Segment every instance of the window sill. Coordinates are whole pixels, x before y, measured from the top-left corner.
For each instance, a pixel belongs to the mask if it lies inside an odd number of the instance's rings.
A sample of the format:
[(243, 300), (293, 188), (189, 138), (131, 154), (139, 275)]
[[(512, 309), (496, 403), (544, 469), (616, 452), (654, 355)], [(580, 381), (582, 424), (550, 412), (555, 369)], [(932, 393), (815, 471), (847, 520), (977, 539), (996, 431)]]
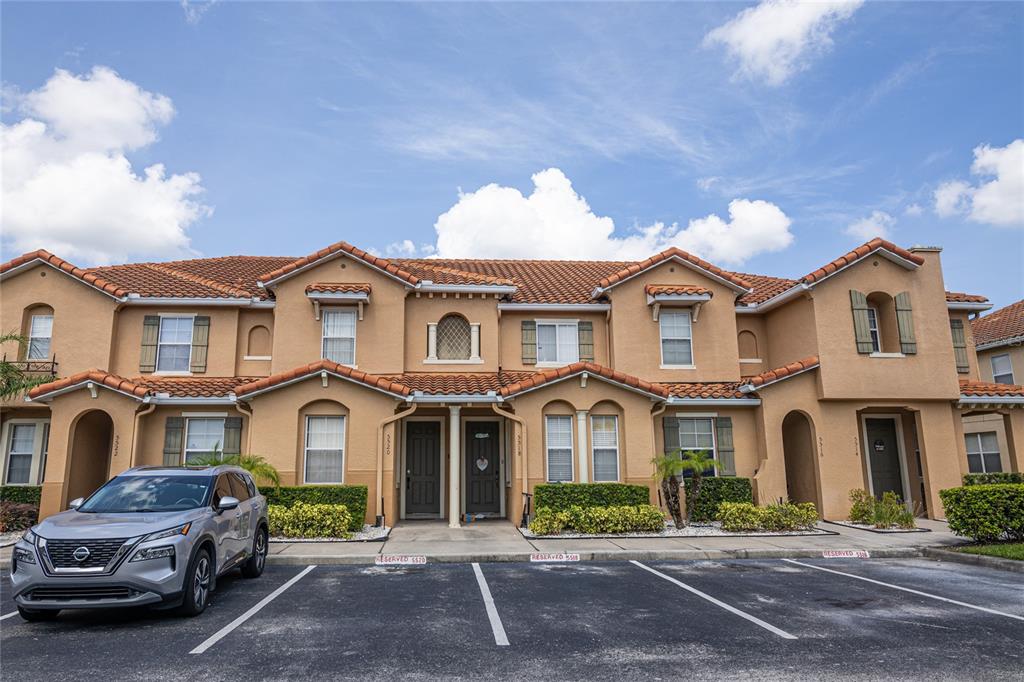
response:
[(695, 370), (696, 366), (691, 364), (689, 365), (670, 365), (662, 364), (659, 369), (680, 370)]
[(268, 361), (272, 360), (272, 356), (257, 356), (245, 355), (242, 360), (249, 361)]
[(537, 367), (544, 368), (555, 368), (564, 367), (575, 363), (580, 361), (578, 360), (568, 360), (570, 361), (550, 362), (538, 362), (534, 365)]
[(748, 359), (744, 358), (739, 359), (739, 363), (744, 364), (759, 364), (763, 362), (763, 360), (758, 358), (750, 358)]
[(449, 359), (429, 358), (425, 358), (422, 364), (454, 365), (463, 365), (484, 364), (484, 360), (481, 358), (459, 359)]
[(903, 358), (907, 356), (902, 353), (898, 352), (894, 353), (888, 352), (872, 352), (868, 357), (875, 358)]
[(153, 376), (191, 376), (194, 374), (190, 371), (159, 371), (152, 372)]

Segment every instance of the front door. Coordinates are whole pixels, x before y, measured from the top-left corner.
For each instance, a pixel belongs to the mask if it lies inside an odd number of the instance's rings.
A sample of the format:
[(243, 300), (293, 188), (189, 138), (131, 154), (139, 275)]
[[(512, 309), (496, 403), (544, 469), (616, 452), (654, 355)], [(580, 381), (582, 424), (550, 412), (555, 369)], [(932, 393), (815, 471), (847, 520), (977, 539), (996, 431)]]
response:
[(405, 507), (407, 515), (417, 514), (440, 515), (441, 461), (441, 424), (437, 421), (411, 421), (406, 423), (406, 496)]
[(501, 509), (500, 500), (500, 460), (499, 423), (495, 421), (467, 421), (465, 425), (466, 481), (467, 486), (466, 499), (466, 513), (487, 513), (500, 514)]
[(905, 497), (903, 489), (896, 424), (893, 418), (866, 418), (866, 444), (868, 449), (873, 492), (876, 497), (880, 498), (884, 492), (895, 492), (903, 501)]

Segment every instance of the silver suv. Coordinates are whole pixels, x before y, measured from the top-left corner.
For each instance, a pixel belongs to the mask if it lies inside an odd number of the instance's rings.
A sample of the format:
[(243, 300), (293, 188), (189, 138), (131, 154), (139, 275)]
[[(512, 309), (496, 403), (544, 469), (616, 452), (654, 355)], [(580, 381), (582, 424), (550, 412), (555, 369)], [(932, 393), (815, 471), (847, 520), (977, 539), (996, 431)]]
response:
[(246, 579), (261, 576), (265, 565), (268, 545), (267, 501), (259, 492), (249, 473), (239, 467), (222, 465), (210, 467), (137, 467), (113, 478), (87, 498), (72, 501), (70, 510), (51, 516), (25, 533), (13, 550), (11, 578), (14, 596), (21, 616), (28, 621), (52, 620), (62, 609), (122, 607), (150, 604), (159, 608), (178, 607), (185, 615), (197, 615), (205, 609), (218, 576), (238, 567)]

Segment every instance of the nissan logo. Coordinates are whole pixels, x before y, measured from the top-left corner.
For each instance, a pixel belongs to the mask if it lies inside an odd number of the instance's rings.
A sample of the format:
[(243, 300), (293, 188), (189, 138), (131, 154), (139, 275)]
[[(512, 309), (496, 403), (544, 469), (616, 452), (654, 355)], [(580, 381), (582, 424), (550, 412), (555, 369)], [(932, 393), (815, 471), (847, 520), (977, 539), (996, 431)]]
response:
[(81, 546), (74, 550), (72, 555), (75, 560), (81, 563), (87, 560), (91, 554), (89, 549), (85, 546)]

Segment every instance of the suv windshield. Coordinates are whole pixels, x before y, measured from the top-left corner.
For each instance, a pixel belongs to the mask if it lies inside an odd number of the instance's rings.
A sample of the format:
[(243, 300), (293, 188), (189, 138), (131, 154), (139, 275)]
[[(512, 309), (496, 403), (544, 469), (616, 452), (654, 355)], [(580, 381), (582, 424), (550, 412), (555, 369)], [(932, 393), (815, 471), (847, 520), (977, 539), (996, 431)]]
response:
[(155, 475), (151, 476), (126, 476), (114, 478), (99, 489), (78, 508), (78, 512), (99, 513), (154, 512), (169, 512), (186, 510), (204, 506), (212, 481), (211, 477), (197, 476)]

